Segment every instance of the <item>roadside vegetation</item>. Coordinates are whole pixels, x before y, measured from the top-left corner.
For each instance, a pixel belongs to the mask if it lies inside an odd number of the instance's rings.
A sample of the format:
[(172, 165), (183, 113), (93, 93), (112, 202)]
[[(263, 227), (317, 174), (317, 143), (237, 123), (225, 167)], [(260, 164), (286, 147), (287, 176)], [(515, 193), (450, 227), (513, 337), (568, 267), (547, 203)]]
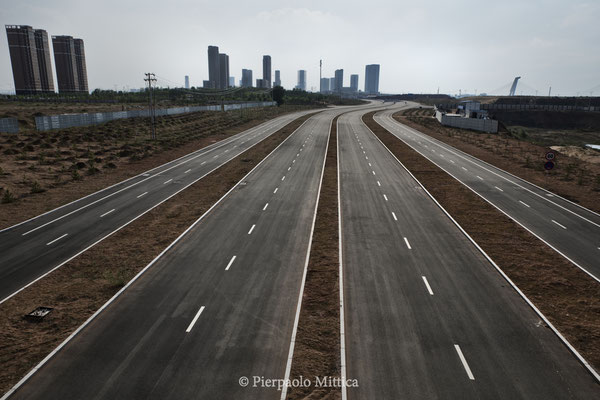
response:
[(280, 107), (253, 108), (224, 112), (201, 112), (169, 116), (157, 118), (157, 140), (151, 139), (151, 126), (147, 118), (137, 118), (118, 120), (99, 125), (41, 132), (34, 129), (24, 130), (18, 134), (0, 133), (0, 228), (8, 226), (39, 214), (132, 176), (283, 114), (315, 107), (307, 106), (284, 105)]

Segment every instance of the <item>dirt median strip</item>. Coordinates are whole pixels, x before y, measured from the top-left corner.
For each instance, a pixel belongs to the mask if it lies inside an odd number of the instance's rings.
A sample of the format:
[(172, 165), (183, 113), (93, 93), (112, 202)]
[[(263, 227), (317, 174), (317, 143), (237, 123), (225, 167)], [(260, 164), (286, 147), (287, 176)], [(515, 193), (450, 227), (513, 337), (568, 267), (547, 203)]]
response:
[(303, 378), (310, 380), (311, 385), (304, 387), (291, 387), (288, 391), (288, 399), (316, 398), (321, 399), (341, 399), (341, 391), (339, 387), (315, 387), (316, 379), (326, 377), (340, 377), (339, 287), (338, 228), (337, 188), (337, 116), (332, 123), (328, 149), (310, 254), (290, 376), (290, 380)]
[(600, 285), (581, 270), (566, 260), (538, 239), (490, 205), (374, 121), (374, 112), (363, 115), (363, 120), (374, 133), (411, 172), (520, 289), (596, 370), (600, 369)]
[[(311, 114), (297, 119), (188, 188), (84, 253), (0, 305), (0, 392), (6, 392), (97, 310), (134, 276), (152, 260), (264, 158), (299, 127)], [(35, 323), (26, 320), (22, 317), (39, 306), (52, 307), (52, 311), (43, 321)]]

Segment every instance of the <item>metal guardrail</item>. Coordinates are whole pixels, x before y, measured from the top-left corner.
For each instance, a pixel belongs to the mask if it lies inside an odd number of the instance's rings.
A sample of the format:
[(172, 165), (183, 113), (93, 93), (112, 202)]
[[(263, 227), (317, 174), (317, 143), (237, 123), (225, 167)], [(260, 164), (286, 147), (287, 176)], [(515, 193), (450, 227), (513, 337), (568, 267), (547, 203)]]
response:
[(16, 118), (4, 118), (0, 119), (0, 132), (11, 133), (18, 133), (19, 130), (18, 121)]
[[(55, 129), (61, 129), (80, 126), (96, 125), (114, 120), (138, 117), (149, 117), (149, 112), (148, 108), (143, 110), (137, 110), (99, 113), (69, 114), (65, 114), (49, 116), (43, 116), (35, 117), (35, 121), (37, 130), (44, 131)], [(186, 107), (181, 107), (162, 109), (156, 109), (155, 114), (157, 117), (203, 111), (225, 111), (249, 108), (273, 106), (276, 102), (254, 102), (250, 103), (244, 103), (206, 106)]]

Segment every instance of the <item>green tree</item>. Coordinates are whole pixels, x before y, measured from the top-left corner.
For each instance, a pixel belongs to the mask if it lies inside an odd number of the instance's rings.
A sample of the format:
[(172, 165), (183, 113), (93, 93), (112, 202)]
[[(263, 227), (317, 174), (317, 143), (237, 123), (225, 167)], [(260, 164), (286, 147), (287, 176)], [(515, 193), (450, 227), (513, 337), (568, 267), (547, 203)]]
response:
[(278, 106), (281, 106), (284, 102), (285, 89), (281, 86), (275, 86), (273, 89), (273, 100), (276, 101)]

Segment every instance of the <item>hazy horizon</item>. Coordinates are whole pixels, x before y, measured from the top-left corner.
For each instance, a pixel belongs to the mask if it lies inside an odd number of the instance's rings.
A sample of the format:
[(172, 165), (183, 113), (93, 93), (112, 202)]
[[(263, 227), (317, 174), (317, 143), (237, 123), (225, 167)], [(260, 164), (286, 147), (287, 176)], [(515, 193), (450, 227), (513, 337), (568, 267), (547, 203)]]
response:
[[(514, 76), (522, 76), (522, 83), (516, 93), (547, 95), (550, 85), (554, 95), (600, 95), (600, 84), (599, 3), (580, 1), (564, 2), (558, 1), (506, 2), (473, 6), (472, 2), (458, 1), (453, 4), (430, 2), (425, 6), (403, 1), (373, 1), (367, 4), (337, 1), (304, 1), (301, 8), (291, 1), (264, 1), (226, 5), (203, 1), (179, 0), (165, 4), (154, 1), (102, 2), (58, 0), (51, 4), (38, 0), (17, 3), (1, 0), (0, 19), (3, 25), (27, 25), (47, 31), (49, 35), (70, 35), (84, 40), (90, 89), (127, 89), (144, 87), (143, 72), (155, 72), (162, 86), (183, 86), (184, 76), (190, 75), (190, 86), (202, 86), (202, 81), (208, 78), (207, 46), (215, 45), (230, 57), (230, 73), (238, 85), (242, 68), (253, 69), (253, 81), (262, 77), (262, 55), (267, 54), (272, 56), (272, 72), (279, 68), (284, 88), (294, 88), (298, 69), (307, 70), (307, 90), (319, 89), (319, 59), (323, 59), (323, 77), (333, 77), (335, 69), (344, 68), (344, 86), (349, 86), (350, 74), (359, 74), (359, 89), (364, 90), (365, 64), (381, 64), (380, 91), (387, 93), (436, 93), (455, 94), (459, 92), (506, 94)], [(5, 30), (1, 42), (0, 91), (15, 90)]]

